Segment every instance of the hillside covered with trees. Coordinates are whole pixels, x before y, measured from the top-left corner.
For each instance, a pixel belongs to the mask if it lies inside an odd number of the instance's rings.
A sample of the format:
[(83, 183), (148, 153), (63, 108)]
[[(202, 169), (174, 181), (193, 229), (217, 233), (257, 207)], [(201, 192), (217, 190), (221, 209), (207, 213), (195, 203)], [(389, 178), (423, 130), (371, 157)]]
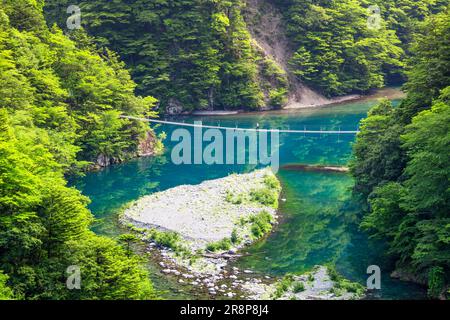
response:
[[(88, 207), (90, 200), (68, 184), (68, 179), (92, 170), (143, 155), (153, 155), (162, 149), (162, 143), (147, 123), (121, 118), (121, 115), (151, 118), (160, 112), (178, 113), (182, 111), (228, 109), (260, 110), (283, 107), (289, 100), (292, 77), (328, 97), (367, 92), (388, 85), (405, 83), (406, 97), (397, 108), (388, 100), (380, 101), (363, 121), (353, 149), (351, 172), (355, 179), (354, 194), (360, 197), (366, 209), (361, 216), (361, 228), (372, 236), (383, 240), (396, 267), (395, 276), (427, 285), (430, 298), (445, 298), (450, 284), (450, 133), (450, 14), (448, 0), (386, 0), (379, 3), (381, 18), (379, 28), (369, 28), (371, 0), (283, 0), (270, 2), (282, 15), (282, 24), (289, 42), (287, 67), (268, 54), (253, 36), (246, 8), (253, 1), (233, 0), (94, 0), (81, 3), (83, 29), (69, 31), (66, 27), (68, 0), (0, 0), (0, 299), (156, 299), (161, 296), (154, 288), (143, 258), (131, 251), (134, 236), (124, 235), (117, 240), (95, 234), (91, 229), (94, 218)], [(80, 290), (68, 290), (66, 284), (72, 266), (80, 266), (84, 284)]]
[[(246, 17), (246, 6), (250, 6), (256, 1), (228, 0), (209, 1), (197, 0), (173, 1), (151, 1), (147, 0), (117, 1), (96, 0), (80, 4), (82, 15), (82, 24), (90, 35), (94, 36), (97, 42), (118, 52), (131, 70), (132, 76), (138, 84), (138, 92), (152, 95), (159, 99), (162, 109), (170, 111), (200, 109), (244, 109), (279, 108), (285, 105), (292, 86), (288, 81), (288, 74), (293, 74), (299, 81), (304, 82), (328, 97), (356, 93), (366, 93), (371, 89), (380, 88), (388, 84), (399, 83), (404, 80), (405, 59), (408, 54), (408, 44), (418, 22), (445, 7), (446, 1), (427, 0), (423, 1), (384, 1), (380, 4), (382, 16), (379, 28), (367, 28), (368, 19), (374, 14), (367, 10), (372, 3), (365, 0), (337, 0), (315, 1), (293, 0), (273, 1), (274, 6), (284, 13), (284, 27), (291, 43), (287, 50), (293, 53), (288, 58), (290, 66), (287, 70), (272, 56), (266, 54), (256, 39), (251, 37)], [(68, 0), (48, 0), (46, 10), (49, 20), (62, 26), (66, 24)], [(273, 34), (274, 41), (282, 35)], [(260, 10), (259, 15), (266, 14)], [(262, 29), (269, 26), (258, 26)]]
[(368, 118), (363, 121), (354, 149), (355, 158), (352, 167), (352, 172), (356, 179), (355, 192), (363, 196), (369, 204), (367, 213), (364, 217), (361, 226), (374, 236), (387, 240), (390, 254), (396, 262), (397, 275), (404, 278), (428, 284), (430, 297), (444, 297), (450, 281), (450, 151), (450, 14), (448, 10), (428, 19), (421, 27), (420, 33), (411, 44), (412, 55), (406, 88), (408, 95), (398, 108), (394, 108), (388, 100), (382, 102), (371, 110)]
[(287, 23), (287, 31), (296, 50), (291, 60), (293, 71), (301, 80), (319, 90), (327, 96), (341, 95), (355, 92), (364, 93), (373, 88), (378, 88), (391, 84), (399, 84), (405, 80), (404, 70), (413, 35), (416, 31), (421, 21), (432, 14), (442, 11), (449, 2), (445, 1), (430, 0), (422, 1), (413, 0), (401, 1), (380, 1), (376, 2), (363, 0), (323, 1), (283, 0), (282, 3)]
[[(57, 28), (48, 29), (43, 16), (43, 3), (30, 0), (1, 0), (0, 5), (0, 297), (22, 299), (143, 299), (155, 297), (155, 293), (139, 258), (110, 239), (98, 236), (88, 229), (94, 219), (87, 207), (89, 200), (76, 189), (68, 187), (64, 176), (78, 173), (100, 157), (122, 159), (138, 153), (139, 140), (152, 133), (147, 126), (118, 118), (121, 112), (138, 116), (153, 115), (151, 109), (155, 101), (152, 97), (141, 98), (134, 95), (134, 84), (123, 65), (111, 51), (98, 51), (84, 34), (78, 33), (79, 41), (72, 41)], [(67, 268), (74, 265), (79, 266), (83, 275), (83, 286), (81, 290), (66, 290)]]

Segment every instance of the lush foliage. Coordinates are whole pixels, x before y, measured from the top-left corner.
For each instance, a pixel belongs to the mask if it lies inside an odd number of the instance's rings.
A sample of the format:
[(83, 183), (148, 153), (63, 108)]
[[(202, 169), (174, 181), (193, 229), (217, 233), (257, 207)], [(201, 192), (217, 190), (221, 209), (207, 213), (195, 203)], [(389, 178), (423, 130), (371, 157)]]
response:
[(445, 292), (445, 286), (450, 280), (450, 152), (450, 74), (450, 14), (448, 9), (446, 12), (430, 17), (421, 28), (422, 34), (418, 35), (412, 47), (413, 52), (412, 67), (408, 73), (409, 79), (407, 84), (408, 96), (397, 109), (392, 108), (389, 102), (383, 101), (370, 112), (368, 117), (363, 123), (354, 148), (355, 161), (352, 165), (352, 172), (356, 179), (355, 190), (368, 199), (369, 213), (365, 216), (361, 225), (375, 236), (387, 239), (391, 255), (396, 259), (398, 268), (412, 274), (420, 281), (428, 281), (431, 296), (437, 297)]
[(257, 214), (250, 217), (251, 229), (252, 234), (254, 238), (258, 239), (262, 237), (269, 232), (272, 228), (273, 217), (266, 211), (261, 211), (261, 212)]
[(169, 248), (175, 251), (179, 251), (182, 250), (182, 246), (180, 242), (182, 239), (180, 235), (178, 233), (174, 232), (166, 232), (160, 231), (156, 229), (151, 229), (149, 232), (148, 237), (149, 239), (154, 241), (157, 245), (159, 245), (163, 247)]
[(72, 34), (73, 40), (68, 39), (58, 28), (47, 29), (42, 14), (42, 4), (33, 5), (34, 1), (23, 0), (15, 1), (2, 0), (0, 15), (0, 107), (8, 109), (14, 125), (24, 127), (22, 131), (32, 127), (36, 140), (40, 142), (53, 153), (57, 162), (67, 170), (73, 171), (86, 164), (84, 161), (95, 161), (99, 158), (105, 160), (99, 161), (102, 166), (138, 153), (139, 141), (144, 140), (150, 132), (145, 124), (118, 118), (120, 114), (139, 116), (154, 114), (151, 109), (156, 100), (151, 97), (142, 98), (134, 95), (135, 85), (115, 54), (108, 50), (97, 50), (82, 32)]
[(1, 272), (0, 273), (0, 300), (9, 300), (14, 298), (13, 292), (11, 288), (8, 287), (6, 283), (9, 278), (9, 277)]
[(334, 266), (329, 266), (327, 271), (330, 278), (334, 283), (334, 288), (333, 286), (332, 292), (337, 296), (339, 296), (349, 292), (355, 294), (360, 297), (364, 295), (366, 288), (361, 284), (356, 282), (352, 282), (345, 278), (337, 272)]
[[(405, 51), (418, 21), (435, 11), (441, 10), (445, 1), (430, 0), (426, 1), (409, 0), (405, 1), (380, 1), (376, 2), (361, 0), (327, 0), (315, 1), (293, 0), (282, 0), (287, 23), (287, 30), (296, 51), (291, 60), (291, 65), (298, 78), (330, 96), (356, 92), (364, 93), (373, 88), (380, 88), (387, 84), (401, 81), (405, 60)], [(370, 6), (375, 4), (379, 5), (381, 16), (379, 27), (375, 12), (368, 10)]]
[(227, 238), (226, 238), (219, 241), (211, 243), (208, 244), (206, 248), (207, 250), (212, 252), (223, 251), (229, 250), (231, 248), (231, 244), (232, 244), (231, 240)]
[(264, 177), (264, 187), (256, 189), (250, 191), (250, 201), (256, 202), (261, 204), (265, 206), (270, 206), (274, 208), (278, 208), (278, 202), (279, 194), (281, 190), (281, 186), (279, 181), (275, 176), (271, 176), (267, 175), (269, 176)]
[[(147, 0), (117, 1), (96, 0), (80, 4), (83, 25), (99, 44), (108, 46), (120, 53), (131, 69), (141, 93), (149, 93), (156, 96), (165, 110), (195, 109), (280, 107), (286, 104), (289, 85), (286, 71), (268, 55), (250, 35), (245, 20), (247, 2), (240, 0), (201, 0), (151, 1)], [(380, 14), (379, 27), (376, 13), (368, 9), (375, 4), (367, 0), (323, 0), (317, 1), (284, 0), (273, 3), (284, 13), (286, 29), (294, 53), (290, 61), (291, 70), (298, 78), (329, 96), (341, 95), (353, 92), (364, 93), (373, 88), (380, 88), (387, 84), (403, 82), (405, 63), (413, 33), (424, 18), (445, 8), (447, 0), (397, 0), (379, 1)], [(71, 2), (67, 0), (48, 0), (46, 8), (50, 19), (65, 27), (67, 17), (66, 9)], [(370, 26), (372, 18), (375, 28)], [(261, 29), (270, 26), (257, 26)]]
[(275, 291), (272, 296), (275, 299), (279, 299), (285, 292), (289, 290), (294, 281), (294, 278), (292, 274), (288, 274), (284, 276), (276, 285)]
[[(260, 49), (250, 37), (243, 19), (242, 10), (245, 3), (239, 0), (226, 0), (206, 1), (202, 0), (154, 1), (143, 0), (123, 1), (96, 0), (80, 4), (83, 24), (90, 34), (95, 35), (97, 41), (119, 52), (132, 71), (133, 76), (139, 85), (139, 92), (152, 94), (160, 100), (161, 106), (173, 111), (181, 106), (187, 109), (199, 109), (223, 107), (234, 108), (259, 108), (266, 104), (277, 107), (284, 103), (287, 92), (287, 80), (283, 73), (272, 60), (264, 57)], [(67, 16), (66, 9), (71, 2), (67, 0), (52, 0), (47, 2), (46, 10), (53, 21), (57, 21), (61, 26), (65, 25)]]
[[(0, 249), (2, 253), (0, 260), (0, 267), (9, 277), (6, 283), (14, 292), (16, 296), (31, 299), (131, 299), (152, 298), (154, 294), (146, 272), (137, 257), (129, 254), (112, 240), (94, 235), (88, 228), (93, 219), (86, 207), (88, 200), (75, 189), (67, 187), (61, 168), (56, 162), (52, 154), (42, 145), (38, 144), (32, 139), (19, 139), (10, 123), (6, 112), (3, 108), (0, 114), (2, 129), (0, 141)], [(82, 281), (80, 290), (67, 290), (66, 285), (66, 269), (70, 266), (80, 266)]]
[[(137, 152), (138, 138), (147, 134), (148, 129), (139, 124), (117, 118), (122, 113), (141, 115), (149, 111), (155, 99), (135, 97), (133, 83), (116, 56), (107, 50), (101, 56), (82, 33), (76, 35), (80, 39), (71, 41), (58, 28), (48, 29), (43, 18), (42, 1), (14, 0), (1, 0), (0, 5), (0, 269), (0, 298), (49, 299), (146, 299), (155, 297), (151, 282), (140, 260), (112, 240), (94, 235), (88, 228), (94, 219), (86, 206), (89, 200), (78, 191), (66, 185), (64, 174), (76, 172), (90, 160), (95, 160), (98, 155), (121, 158), (125, 153)], [(69, 290), (65, 282), (71, 274), (65, 272), (70, 265), (80, 267), (82, 288)]]

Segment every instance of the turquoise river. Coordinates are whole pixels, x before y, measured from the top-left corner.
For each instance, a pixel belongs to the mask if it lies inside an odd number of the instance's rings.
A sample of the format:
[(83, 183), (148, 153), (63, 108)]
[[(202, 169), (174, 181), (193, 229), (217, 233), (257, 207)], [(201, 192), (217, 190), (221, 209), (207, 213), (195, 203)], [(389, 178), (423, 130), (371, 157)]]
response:
[[(365, 233), (359, 230), (357, 224), (362, 210), (352, 198), (351, 188), (353, 183), (350, 175), (339, 173), (311, 172), (289, 170), (281, 168), (277, 174), (283, 186), (283, 199), (280, 203), (281, 222), (270, 236), (246, 249), (246, 255), (235, 263), (239, 266), (252, 269), (258, 272), (275, 276), (282, 276), (287, 273), (301, 273), (318, 264), (334, 263), (339, 272), (348, 278), (365, 284), (367, 277), (366, 270), (369, 265), (379, 265), (382, 271), (382, 288), (369, 294), (370, 299), (417, 299), (426, 297), (424, 289), (416, 285), (391, 279), (389, 275), (393, 267), (392, 263), (384, 254), (385, 250), (382, 244), (369, 239)], [(117, 212), (121, 206), (144, 195), (185, 184), (197, 184), (205, 180), (220, 178), (234, 172), (247, 172), (253, 170), (255, 166), (245, 165), (176, 165), (171, 162), (170, 152), (174, 143), (170, 141), (171, 133), (176, 127), (169, 125), (159, 125), (156, 130), (167, 134), (165, 154), (157, 157), (137, 159), (96, 172), (92, 172), (72, 183), (91, 199), (90, 208), (97, 219), (93, 231), (113, 238), (122, 232), (117, 223)], [(259, 124), (260, 128), (303, 130), (305, 128), (313, 130), (356, 130), (359, 124), (375, 101), (362, 101), (315, 109), (306, 109), (293, 112), (274, 112), (242, 114), (230, 116), (199, 118), (188, 117), (180, 119), (190, 123), (202, 120), (204, 124), (248, 128), (254, 128)], [(346, 165), (351, 155), (351, 148), (355, 135), (336, 135), (287, 133), (280, 135), (280, 148), (279, 153), (281, 166), (294, 163), (311, 164)], [(187, 288), (182, 288), (175, 281), (160, 274), (157, 264), (150, 261), (148, 265), (156, 288), (164, 292), (164, 298), (177, 299), (205, 298)]]

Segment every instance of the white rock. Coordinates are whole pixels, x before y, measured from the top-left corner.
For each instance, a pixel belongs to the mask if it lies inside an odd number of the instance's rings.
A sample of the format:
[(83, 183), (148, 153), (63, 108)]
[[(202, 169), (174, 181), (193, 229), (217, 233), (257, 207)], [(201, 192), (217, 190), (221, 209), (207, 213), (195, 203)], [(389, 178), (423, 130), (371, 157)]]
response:
[(210, 288), (209, 291), (209, 293), (215, 295), (216, 293), (216, 292), (214, 288)]

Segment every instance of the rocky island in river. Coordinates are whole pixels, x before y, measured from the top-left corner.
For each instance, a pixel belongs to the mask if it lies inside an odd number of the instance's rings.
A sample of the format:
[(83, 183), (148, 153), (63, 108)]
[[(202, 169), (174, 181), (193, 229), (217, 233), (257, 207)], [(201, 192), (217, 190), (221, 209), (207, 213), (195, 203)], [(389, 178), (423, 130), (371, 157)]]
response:
[(232, 261), (240, 256), (239, 250), (268, 235), (278, 220), (277, 209), (281, 191), (280, 183), (271, 170), (267, 168), (240, 175), (234, 174), (221, 179), (206, 181), (198, 185), (184, 185), (143, 197), (129, 205), (122, 214), (120, 220), (138, 234), (140, 238), (149, 243), (150, 250), (159, 254), (161, 271), (169, 276), (177, 276), (180, 283), (197, 287), (201, 290), (206, 290), (212, 297), (259, 299), (284, 299), (288, 298), (309, 299), (355, 298), (361, 296), (362, 291), (348, 292), (345, 288), (337, 290), (334, 285), (342, 282), (332, 280), (327, 274), (327, 268), (320, 267), (307, 276), (291, 276), (280, 279), (274, 279), (270, 276), (258, 274), (250, 270), (241, 270), (231, 265)]

